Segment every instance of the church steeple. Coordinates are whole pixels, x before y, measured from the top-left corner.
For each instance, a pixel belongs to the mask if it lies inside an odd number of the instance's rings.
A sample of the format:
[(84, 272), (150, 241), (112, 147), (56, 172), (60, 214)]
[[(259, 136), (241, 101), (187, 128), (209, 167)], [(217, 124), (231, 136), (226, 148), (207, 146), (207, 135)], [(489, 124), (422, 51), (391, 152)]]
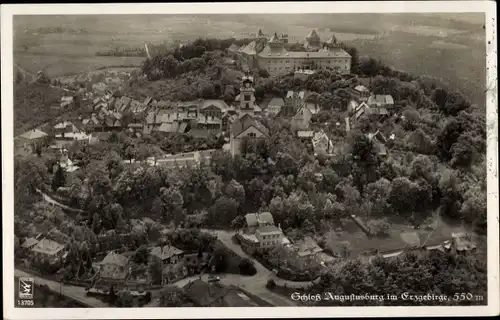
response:
[(254, 116), (254, 108), (255, 98), (254, 94), (255, 90), (253, 87), (254, 79), (250, 74), (248, 70), (242, 78), (242, 85), (240, 89), (240, 106), (239, 111), (240, 117), (245, 114), (249, 114)]

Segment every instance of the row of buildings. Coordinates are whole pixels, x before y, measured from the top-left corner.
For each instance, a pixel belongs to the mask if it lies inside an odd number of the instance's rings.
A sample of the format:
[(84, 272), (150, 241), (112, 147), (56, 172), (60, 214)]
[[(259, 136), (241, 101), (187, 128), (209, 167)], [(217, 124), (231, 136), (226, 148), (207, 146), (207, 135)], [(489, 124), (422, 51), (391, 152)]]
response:
[(315, 30), (312, 30), (305, 39), (304, 46), (305, 51), (293, 51), (287, 50), (288, 39), (287, 35), (278, 36), (276, 32), (268, 39), (259, 29), (256, 39), (247, 45), (240, 47), (233, 45), (228, 49), (231, 52), (244, 64), (251, 68), (258, 68), (267, 70), (272, 75), (284, 74), (302, 70), (331, 69), (337, 71), (342, 74), (349, 74), (351, 67), (351, 57), (346, 51), (342, 49), (335, 36), (333, 36), (327, 41), (323, 43)]

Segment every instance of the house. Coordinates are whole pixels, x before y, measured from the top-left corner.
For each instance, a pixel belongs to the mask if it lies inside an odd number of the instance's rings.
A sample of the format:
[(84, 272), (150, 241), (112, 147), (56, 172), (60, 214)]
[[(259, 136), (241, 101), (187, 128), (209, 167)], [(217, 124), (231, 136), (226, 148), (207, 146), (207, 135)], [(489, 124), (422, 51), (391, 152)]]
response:
[(150, 249), (150, 255), (160, 260), (165, 264), (175, 264), (182, 260), (184, 253), (183, 251), (179, 249), (169, 245), (164, 245), (163, 247), (159, 246), (154, 247)]
[(291, 122), (291, 126), (292, 130), (296, 131), (301, 130), (305, 130), (309, 129), (310, 124), (313, 113), (310, 111), (311, 110), (304, 105), (303, 105), (292, 118)]
[(63, 255), (65, 246), (64, 245), (48, 239), (47, 238), (43, 238), (31, 248), (31, 252), (35, 260), (41, 261), (45, 261), (50, 263), (54, 263), (58, 261)]
[(274, 221), (272, 214), (268, 212), (262, 213), (254, 213), (245, 215), (246, 226), (243, 232), (238, 234), (242, 247), (247, 251), (253, 252), (257, 249), (270, 249), (277, 246), (290, 244), (289, 240), (285, 237), (280, 226), (276, 227)]
[(459, 232), (457, 233), (452, 233), (452, 250), (456, 253), (462, 253), (470, 251), (475, 251), (476, 247), (476, 246), (471, 240), (471, 236), (464, 232)]
[(298, 130), (297, 132), (297, 136), (299, 139), (310, 140), (314, 137), (314, 131), (310, 130)]
[(100, 129), (101, 128), (101, 124), (99, 119), (98, 121), (97, 115), (94, 113), (88, 118), (86, 118), (82, 120), (82, 125), (84, 129), (87, 133), (96, 131)]
[(55, 137), (58, 140), (75, 140), (80, 141), (89, 139), (88, 138), (88, 136), (83, 132), (78, 129), (74, 124), (70, 122), (65, 121), (55, 125), (53, 128), (54, 129)]
[(383, 134), (378, 130), (374, 133), (370, 133), (366, 135), (370, 141), (372, 141), (375, 152), (380, 156), (383, 157), (387, 156), (387, 148), (385, 144), (387, 140)]
[(367, 101), (369, 96), (370, 96), (370, 91), (366, 86), (362, 85), (358, 85), (350, 92), (360, 101)]
[(276, 97), (270, 100), (265, 111), (266, 115), (269, 116), (273, 117), (278, 115), (285, 104), (284, 100), (282, 98)]
[(375, 107), (382, 108), (380, 107), (387, 108), (392, 108), (394, 105), (394, 100), (392, 96), (390, 95), (370, 95), (367, 100), (367, 104), (371, 107)]
[(64, 108), (75, 105), (74, 104), (74, 97), (72, 96), (65, 96), (61, 97), (61, 102), (60, 104), (61, 108)]
[(257, 139), (265, 139), (269, 137), (269, 130), (261, 123), (246, 113), (245, 115), (231, 124), (230, 135), (231, 156), (241, 155), (242, 150), (241, 150), (244, 138)]
[(226, 287), (219, 283), (209, 283), (205, 282), (200, 279), (192, 281), (183, 287), (184, 294), (193, 302), (195, 306), (202, 307), (254, 307), (259, 306), (258, 302), (251, 298), (242, 290), (237, 287), (233, 286)]
[(128, 263), (129, 259), (122, 255), (116, 253), (112, 251), (98, 264), (99, 268), (99, 273), (100, 277), (104, 279), (115, 280), (125, 280), (129, 272), (128, 267)]
[(315, 155), (323, 154), (324, 155), (329, 155), (333, 153), (334, 146), (331, 140), (326, 133), (322, 130), (320, 131), (315, 133), (313, 138), (312, 141), (314, 152)]
[(15, 143), (17, 148), (23, 148), (29, 152), (33, 152), (37, 147), (42, 146), (45, 142), (45, 141), (48, 136), (46, 133), (38, 129), (34, 129), (24, 133), (19, 136)]

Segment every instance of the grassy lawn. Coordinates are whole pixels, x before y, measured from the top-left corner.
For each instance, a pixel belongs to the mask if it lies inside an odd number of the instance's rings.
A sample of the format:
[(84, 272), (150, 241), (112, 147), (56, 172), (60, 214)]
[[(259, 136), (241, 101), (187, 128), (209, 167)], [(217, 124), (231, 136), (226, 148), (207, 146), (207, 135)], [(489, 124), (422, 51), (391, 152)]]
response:
[[(423, 225), (420, 230), (415, 230), (410, 226), (401, 222), (395, 223), (391, 223), (391, 228), (387, 237), (369, 237), (352, 223), (347, 225), (342, 232), (329, 231), (327, 238), (327, 246), (330, 246), (333, 252), (342, 252), (342, 242), (348, 242), (350, 246), (350, 256), (355, 257), (364, 253), (368, 253), (377, 249), (381, 252), (389, 252), (414, 246), (429, 245), (435, 245), (450, 239), (453, 232), (458, 232), (463, 231), (463, 229), (446, 224), (439, 219), (432, 223), (432, 229), (426, 229)], [(366, 220), (362, 219), (365, 224)]]

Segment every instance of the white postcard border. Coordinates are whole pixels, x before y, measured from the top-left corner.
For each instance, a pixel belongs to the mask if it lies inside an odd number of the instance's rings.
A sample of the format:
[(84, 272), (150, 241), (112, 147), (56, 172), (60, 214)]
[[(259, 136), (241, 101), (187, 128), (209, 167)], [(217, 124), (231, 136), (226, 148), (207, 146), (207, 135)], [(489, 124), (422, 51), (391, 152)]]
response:
[[(367, 2), (331, 2), (229, 3), (149, 4), (145, 3), (127, 4), (112, 4), (32, 5), (1, 5), (1, 46), (2, 106), (2, 165), (3, 245), (4, 313), (6, 319), (128, 319), (152, 318), (157, 319), (180, 318), (241, 318), (245, 317), (264, 318), (306, 317), (403, 316), (458, 316), (497, 315), (499, 311), (499, 252), (498, 159), (497, 62), (496, 3), (492, 1), (375, 1)], [(12, 19), (15, 14), (29, 15), (64, 14), (187, 14), (255, 13), (362, 13), (437, 12), (441, 13), (460, 12), (486, 12), (487, 80), (487, 156), (488, 177), (487, 181), (488, 195), (488, 306), (468, 307), (285, 307), (260, 308), (147, 308), (53, 309), (45, 308), (27, 309), (14, 307), (13, 214), (13, 108), (13, 46)]]

